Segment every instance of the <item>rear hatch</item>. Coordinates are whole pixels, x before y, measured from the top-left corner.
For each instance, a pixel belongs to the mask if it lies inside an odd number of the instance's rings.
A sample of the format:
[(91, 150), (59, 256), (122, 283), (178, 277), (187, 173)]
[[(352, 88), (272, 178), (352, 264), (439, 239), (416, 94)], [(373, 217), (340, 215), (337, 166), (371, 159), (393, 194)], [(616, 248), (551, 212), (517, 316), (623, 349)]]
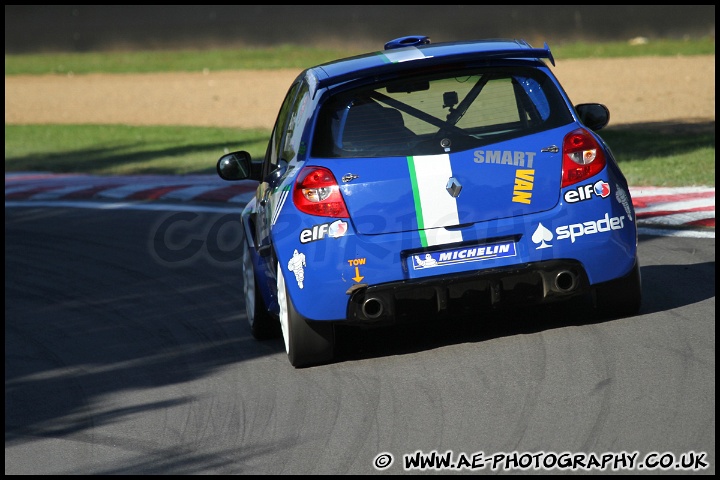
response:
[(444, 227), (462, 226), (504, 218), (522, 216), (549, 210), (556, 206), (560, 198), (561, 170), (561, 150), (563, 135), (573, 127), (566, 126), (506, 142), (498, 143), (460, 152), (425, 156), (370, 158), (347, 158), (331, 160), (322, 163), (331, 169), (338, 181), (352, 221), (357, 233), (370, 235), (414, 231)]

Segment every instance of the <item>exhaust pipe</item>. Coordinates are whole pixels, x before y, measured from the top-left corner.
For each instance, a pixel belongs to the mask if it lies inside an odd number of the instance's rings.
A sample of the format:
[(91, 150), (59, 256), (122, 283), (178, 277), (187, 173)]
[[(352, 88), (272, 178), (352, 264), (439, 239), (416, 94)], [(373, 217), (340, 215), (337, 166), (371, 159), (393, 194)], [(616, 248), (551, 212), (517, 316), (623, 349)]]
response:
[(362, 305), (362, 311), (363, 315), (369, 319), (373, 320), (379, 318), (383, 314), (384, 310), (384, 306), (382, 302), (379, 298), (372, 297), (365, 299)]
[(568, 293), (576, 289), (578, 285), (577, 277), (572, 271), (564, 270), (557, 273), (554, 280), (554, 285), (555, 289), (561, 293)]

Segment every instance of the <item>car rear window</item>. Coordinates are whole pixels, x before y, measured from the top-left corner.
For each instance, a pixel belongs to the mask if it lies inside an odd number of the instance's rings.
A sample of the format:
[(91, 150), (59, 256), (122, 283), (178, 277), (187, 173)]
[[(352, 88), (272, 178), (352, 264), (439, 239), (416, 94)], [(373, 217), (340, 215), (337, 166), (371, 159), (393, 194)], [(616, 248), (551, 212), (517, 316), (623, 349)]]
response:
[(515, 67), (499, 70), (495, 68), (408, 77), (340, 93), (327, 99), (321, 108), (312, 145), (312, 156), (335, 158), (433, 154), (472, 148), (535, 133), (570, 123), (573, 119), (555, 85), (542, 71), (530, 68)]

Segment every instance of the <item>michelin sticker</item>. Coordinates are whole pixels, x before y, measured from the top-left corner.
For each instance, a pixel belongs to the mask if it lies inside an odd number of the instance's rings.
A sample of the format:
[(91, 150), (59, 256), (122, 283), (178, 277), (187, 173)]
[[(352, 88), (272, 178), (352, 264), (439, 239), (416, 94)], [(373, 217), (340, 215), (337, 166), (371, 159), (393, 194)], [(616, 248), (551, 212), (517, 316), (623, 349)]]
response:
[(293, 256), (288, 263), (288, 267), (289, 271), (293, 272), (297, 281), (299, 288), (303, 289), (304, 287), (303, 283), (304, 279), (304, 268), (306, 265), (306, 261), (304, 253), (299, 253), (297, 249), (293, 252)]
[(495, 244), (462, 248), (444, 251), (419, 254), (411, 256), (412, 266), (414, 270), (420, 270), (430, 268), (501, 258), (516, 256), (515, 242), (509, 241)]

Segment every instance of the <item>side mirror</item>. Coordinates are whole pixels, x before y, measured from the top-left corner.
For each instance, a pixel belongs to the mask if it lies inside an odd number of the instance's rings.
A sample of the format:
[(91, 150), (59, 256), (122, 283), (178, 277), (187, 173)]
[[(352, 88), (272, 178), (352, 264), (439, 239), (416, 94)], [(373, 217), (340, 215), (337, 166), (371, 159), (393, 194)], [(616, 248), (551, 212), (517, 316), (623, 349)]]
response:
[(587, 103), (585, 104), (579, 104), (575, 106), (576, 111), (578, 114), (579, 118), (583, 124), (592, 130), (596, 131), (605, 127), (609, 122), (610, 114), (608, 109), (605, 105), (597, 103)]
[(230, 181), (247, 179), (251, 177), (252, 173), (252, 168), (251, 157), (249, 153), (245, 151), (236, 151), (224, 155), (218, 160), (217, 167), (217, 173), (222, 179)]

